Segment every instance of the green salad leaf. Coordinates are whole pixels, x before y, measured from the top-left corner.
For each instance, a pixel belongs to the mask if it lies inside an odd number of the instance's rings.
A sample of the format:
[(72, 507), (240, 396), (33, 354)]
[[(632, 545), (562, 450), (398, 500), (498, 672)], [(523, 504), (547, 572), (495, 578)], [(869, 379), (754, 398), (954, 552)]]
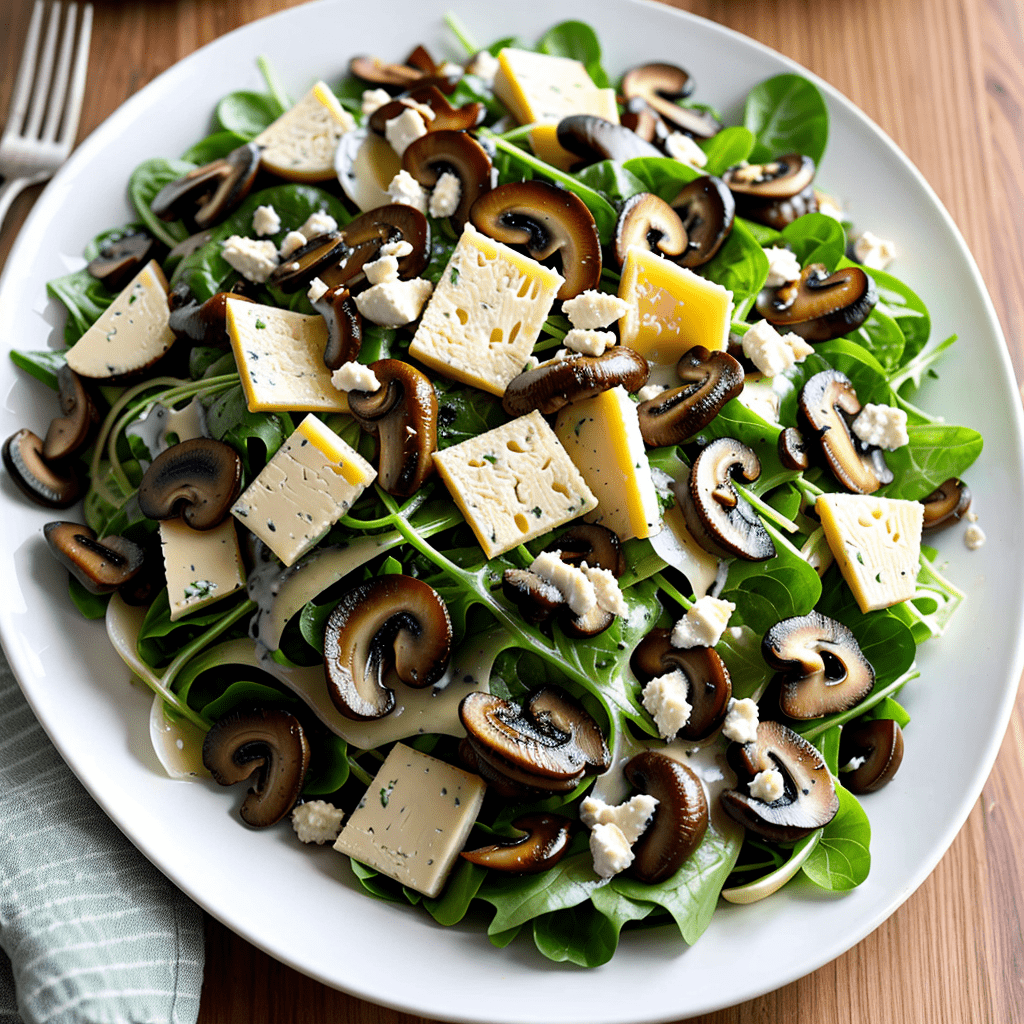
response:
[(782, 74), (769, 79), (752, 89), (747, 98), (744, 115), (744, 125), (755, 136), (756, 144), (749, 156), (751, 162), (762, 163), (791, 152), (804, 154), (819, 163), (827, 145), (829, 126), (828, 111), (820, 92), (810, 81), (796, 74)]

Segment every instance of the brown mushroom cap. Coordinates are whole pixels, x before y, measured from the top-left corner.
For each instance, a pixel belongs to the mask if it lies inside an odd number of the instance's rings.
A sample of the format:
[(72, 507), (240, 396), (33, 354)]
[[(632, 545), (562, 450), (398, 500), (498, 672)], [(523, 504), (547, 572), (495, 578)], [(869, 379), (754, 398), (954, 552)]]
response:
[(478, 199), (469, 214), (471, 221), (481, 232), (505, 244), (523, 247), (532, 258), (539, 261), (548, 260), (557, 253), (564, 282), (556, 296), (561, 300), (572, 298), (586, 290), (596, 288), (601, 275), (602, 259), (599, 235), (593, 215), (577, 195), (547, 182), (532, 180), (499, 185)]
[(971, 492), (965, 483), (957, 478), (949, 478), (930, 494), (921, 500), (924, 508), (923, 530), (940, 530), (960, 520), (969, 510), (972, 500)]
[(528, 569), (511, 568), (504, 570), (502, 578), (502, 593), (519, 611), (525, 622), (536, 625), (549, 621), (556, 611), (565, 605), (565, 598), (560, 590), (537, 574)]
[(238, 454), (229, 444), (209, 438), (195, 438), (173, 445), (155, 458), (146, 471), (138, 490), (138, 502), (143, 515), (151, 519), (162, 520), (180, 517), (194, 530), (208, 530), (218, 525), (228, 514), (241, 489), (242, 467)]
[(365, 82), (395, 90), (406, 89), (422, 81), (428, 75), (423, 69), (404, 64), (397, 64), (384, 61), (374, 56), (361, 55), (352, 58), (348, 66), (351, 74)]
[(802, 388), (799, 399), (800, 414), (809, 426), (809, 433), (817, 440), (826, 462), (839, 483), (851, 493), (871, 494), (894, 479), (881, 449), (874, 446), (866, 446), (853, 435), (850, 424), (862, 407), (848, 377), (838, 371), (826, 370), (812, 376)]
[[(180, 301), (172, 308), (169, 317), (168, 325), (177, 336), (186, 338), (195, 343), (210, 346), (226, 345), (228, 341), (226, 318), (226, 299), (252, 301), (252, 299), (234, 292), (218, 292), (201, 304), (189, 292), (185, 293)], [(176, 289), (172, 296), (179, 293)]]
[(747, 784), (761, 771), (776, 769), (783, 775), (785, 793), (770, 805), (739, 789), (723, 791), (720, 798), (721, 804), (729, 815), (755, 833), (771, 841), (790, 842), (802, 838), (831, 821), (840, 807), (834, 784), (823, 758), (813, 745), (783, 724), (773, 721), (761, 721), (757, 729), (757, 737), (752, 743), (730, 746), (730, 761), (742, 784)]
[(607, 769), (610, 763), (610, 753), (602, 732), (595, 721), (575, 699), (559, 687), (547, 686), (536, 690), (524, 703), (523, 710), (530, 719), (546, 727), (550, 726), (562, 732), (570, 733), (584, 755), (588, 772), (601, 772)]
[[(841, 780), (846, 789), (855, 794), (874, 792), (888, 784), (898, 771), (903, 759), (904, 743), (902, 729), (896, 721), (889, 719), (859, 720), (843, 727), (840, 740), (839, 763), (842, 772)], [(855, 757), (863, 757), (863, 764), (850, 771), (842, 771), (842, 767), (848, 764)]]
[(724, 351), (711, 352), (702, 346), (693, 346), (678, 360), (677, 371), (681, 379), (687, 383), (682, 387), (666, 390), (637, 407), (640, 429), (646, 445), (651, 447), (678, 444), (696, 435), (710, 423), (728, 401), (741, 393), (744, 381), (744, 371), (739, 362)]
[(873, 688), (875, 677), (873, 668), (864, 656), (854, 635), (846, 626), (813, 610), (807, 615), (785, 619), (772, 626), (762, 639), (762, 655), (767, 663), (783, 673), (779, 703), (785, 714), (792, 718), (806, 720), (846, 710), (860, 702)]
[(29, 499), (42, 506), (52, 508), (65, 508), (75, 503), (82, 494), (83, 486), (81, 479), (72, 467), (46, 463), (43, 454), (43, 440), (31, 431), (22, 428), (5, 441), (2, 451), (2, 461), (12, 480)]
[(503, 410), (510, 416), (524, 415), (535, 409), (545, 414), (552, 414), (572, 402), (589, 398), (620, 385), (630, 392), (634, 392), (645, 384), (649, 375), (649, 367), (645, 358), (634, 350), (623, 346), (613, 346), (599, 356), (586, 356), (574, 353), (563, 359), (551, 360), (517, 375), (507, 386), (502, 401)]
[(505, 873), (526, 874), (544, 871), (558, 863), (568, 850), (571, 825), (570, 819), (560, 815), (544, 813), (536, 813), (519, 817), (512, 823), (514, 828), (526, 833), (521, 839), (492, 844), (473, 850), (462, 851), (461, 856), (472, 863)]
[(628, 871), (642, 882), (655, 885), (673, 876), (703, 841), (709, 822), (709, 810), (703, 785), (690, 768), (673, 758), (650, 749), (634, 756), (623, 769), (627, 780), (641, 792), (654, 796), (658, 801), (652, 820), (633, 847), (634, 859)]
[(81, 378), (65, 363), (60, 368), (57, 373), (60, 406), (62, 415), (53, 419), (48, 428), (42, 447), (42, 457), (49, 462), (68, 457), (84, 447), (89, 438), (93, 428), (100, 420), (99, 412)]
[(343, 286), (334, 286), (312, 303), (314, 309), (323, 316), (328, 328), (328, 339), (323, 356), (324, 365), (335, 371), (346, 362), (355, 361), (361, 348), (363, 334), (362, 329), (362, 317), (348, 289)]
[(442, 677), (450, 659), (452, 630), (446, 605), (433, 588), (412, 576), (388, 575), (370, 580), (345, 593), (327, 621), (324, 642), (324, 663), (328, 690), (333, 703), (344, 716), (357, 721), (382, 718), (395, 707), (395, 692), (385, 684), (392, 675), (416, 689), (433, 685)]
[(272, 271), (268, 279), (269, 284), (287, 293), (295, 292), (308, 286), (312, 279), (322, 273), (325, 269), (338, 263), (345, 255), (346, 248), (344, 235), (339, 231), (331, 231), (311, 239), (292, 253)]
[(815, 165), (812, 158), (792, 152), (766, 164), (740, 164), (727, 169), (723, 175), (724, 182), (735, 195), (763, 200), (774, 200), (790, 198), (801, 192), (812, 183), (815, 173)]
[(716, 255), (732, 231), (735, 214), (735, 201), (730, 190), (720, 178), (709, 175), (703, 175), (686, 184), (670, 205), (680, 218), (687, 236), (687, 248), (675, 261), (681, 265), (691, 269), (704, 265)]
[(626, 564), (620, 539), (614, 531), (600, 524), (584, 523), (576, 523), (545, 547), (545, 551), (559, 551), (562, 561), (578, 567), (584, 562), (591, 567), (604, 569), (613, 573), (617, 579), (625, 572)]
[(109, 241), (101, 247), (99, 254), (87, 264), (86, 271), (112, 292), (119, 292), (153, 258), (159, 259), (162, 246), (152, 235), (142, 230), (135, 230)]
[(142, 569), (145, 551), (138, 545), (120, 536), (107, 536), (98, 542), (95, 532), (87, 526), (71, 522), (55, 521), (44, 525), (44, 536), (51, 550), (60, 562), (93, 594), (111, 593), (133, 578)]
[(418, 276), (429, 262), (431, 247), (430, 227), (427, 218), (418, 210), (405, 204), (389, 204), (366, 212), (340, 229), (346, 248), (345, 262), (327, 268), (319, 276), (330, 287), (355, 284), (360, 279), (365, 263), (378, 259), (381, 246), (386, 242), (406, 241), (412, 248), (412, 252), (398, 260), (399, 278), (406, 279)]
[(471, 208), (478, 199), (491, 190), (493, 166), (489, 154), (477, 140), (465, 131), (437, 130), (420, 137), (408, 146), (402, 156), (402, 167), (424, 187), (432, 188), (444, 173), (453, 173), (460, 181), (460, 200), (451, 218), (460, 232), (470, 215)]
[(600, 117), (588, 114), (575, 114), (564, 118), (557, 124), (556, 135), (559, 146), (581, 158), (580, 164), (585, 165), (607, 160), (620, 162), (639, 157), (663, 157), (662, 152), (629, 129)]
[(432, 453), (437, 449), (437, 427), (438, 405), (435, 391), (428, 377), (410, 364), (394, 359), (384, 359), (368, 364), (382, 386), (375, 392), (350, 391), (349, 396), (349, 411), (362, 428), (378, 437), (379, 445), (378, 483), (390, 494), (404, 498), (414, 494), (433, 471)]
[(165, 220), (182, 219), (203, 230), (222, 220), (240, 204), (248, 194), (259, 170), (262, 147), (252, 141), (237, 148), (221, 158), (191, 171), (181, 178), (164, 186), (151, 202), (151, 209), (156, 216)]
[(688, 485), (680, 490), (680, 505), (690, 533), (705, 550), (720, 557), (738, 557), (750, 561), (763, 561), (775, 557), (776, 551), (773, 541), (752, 506), (736, 491), (731, 478), (737, 470), (745, 482), (752, 483), (759, 477), (761, 469), (759, 460), (752, 449), (733, 438), (723, 437), (710, 442), (695, 458), (690, 470)]
[(802, 471), (810, 468), (810, 460), (807, 441), (799, 430), (788, 426), (779, 435), (777, 443), (777, 451), (780, 462), (787, 469), (798, 471)]
[(651, 193), (639, 193), (626, 200), (621, 209), (614, 233), (614, 250), (616, 265), (622, 268), (629, 247), (637, 246), (665, 257), (676, 260), (686, 252), (688, 243), (687, 232), (679, 216), (668, 203)]
[(626, 100), (620, 119), (622, 126), (630, 129), (646, 142), (663, 146), (665, 140), (670, 133), (668, 126), (654, 110), (640, 97), (634, 97)]
[(624, 75), (620, 87), (624, 97), (628, 100), (640, 98), (675, 128), (697, 138), (710, 138), (721, 129), (721, 124), (710, 114), (700, 110), (681, 107), (673, 100), (684, 99), (693, 92), (694, 84), (690, 75), (680, 67), (665, 62), (655, 62), (633, 68)]
[(434, 118), (426, 122), (427, 132), (443, 130), (467, 131), (479, 125), (486, 115), (486, 107), (481, 102), (472, 102), (455, 108), (439, 88), (432, 84), (412, 89), (408, 94), (381, 106), (371, 114), (368, 123), (371, 130), (381, 134), (385, 134), (387, 121), (401, 115), (404, 110), (416, 104), (428, 106), (434, 113)]
[(292, 809), (299, 797), (310, 759), (310, 748), (299, 720), (281, 709), (262, 708), (251, 711), (236, 711), (222, 718), (211, 727), (204, 740), (202, 755), (204, 764), (220, 785), (229, 786), (256, 776), (254, 782), (240, 809), (241, 819), (254, 828), (268, 827), (279, 821)]
[(765, 288), (756, 299), (757, 312), (774, 326), (796, 333), (809, 342), (821, 342), (848, 334), (862, 324), (877, 304), (878, 294), (874, 280), (859, 267), (842, 268), (831, 274), (823, 264), (811, 264), (803, 269), (798, 281), (785, 284), (778, 288)]

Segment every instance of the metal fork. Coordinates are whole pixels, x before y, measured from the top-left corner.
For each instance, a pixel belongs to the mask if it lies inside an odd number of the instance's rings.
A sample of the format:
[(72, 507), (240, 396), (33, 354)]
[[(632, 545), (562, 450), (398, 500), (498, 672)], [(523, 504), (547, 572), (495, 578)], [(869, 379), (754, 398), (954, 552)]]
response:
[(44, 21), (44, 0), (36, 0), (12, 98), (8, 120), (0, 141), (0, 174), (5, 180), (0, 190), (0, 228), (12, 202), (25, 187), (47, 180), (67, 158), (75, 142), (84, 95), (93, 10), (91, 4), (69, 3), (64, 10), (64, 25), (58, 56), (57, 45), (61, 19), (61, 5), (55, 0), (51, 3), (42, 50), (39, 45)]

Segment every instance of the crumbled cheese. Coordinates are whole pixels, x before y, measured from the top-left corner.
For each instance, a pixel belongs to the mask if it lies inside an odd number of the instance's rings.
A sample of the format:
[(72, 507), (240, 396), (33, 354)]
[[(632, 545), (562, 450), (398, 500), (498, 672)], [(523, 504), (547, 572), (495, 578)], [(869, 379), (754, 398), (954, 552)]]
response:
[(817, 202), (817, 212), (821, 213), (841, 222), (844, 218), (844, 213), (841, 205), (838, 200), (832, 196), (820, 191), (815, 190)]
[(593, 289), (584, 291), (577, 296), (565, 301), (562, 306), (562, 311), (569, 319), (573, 327), (586, 330), (607, 328), (629, 310), (629, 303), (615, 295), (604, 293)]
[(877, 446), (891, 451), (909, 443), (907, 428), (908, 417), (906, 411), (892, 406), (868, 403), (864, 405), (852, 424), (852, 429), (856, 436), (867, 444)]
[(660, 734), (666, 741), (671, 741), (690, 719), (692, 707), (688, 701), (689, 683), (685, 674), (677, 669), (650, 680), (643, 689), (642, 698), (643, 705), (653, 718)]
[(423, 117), (419, 111), (408, 107), (400, 115), (385, 122), (385, 138), (398, 155), (402, 156), (407, 148), (417, 139), (427, 134), (427, 128)]
[(332, 373), (331, 384), (340, 391), (362, 391), (372, 393), (380, 389), (381, 385), (373, 370), (367, 365), (353, 361), (344, 363)]
[(599, 824), (591, 831), (589, 844), (593, 859), (595, 872), (602, 878), (609, 878), (629, 867), (635, 857), (626, 838), (617, 825), (610, 824)]
[(366, 90), (362, 93), (361, 102), (361, 110), (364, 116), (368, 117), (378, 109), (391, 101), (392, 97), (386, 90), (379, 88), (378, 89)]
[(769, 261), (768, 275), (765, 283), (767, 287), (777, 288), (789, 282), (798, 280), (801, 275), (801, 264), (793, 252), (787, 248), (771, 246), (763, 250)]
[(333, 843), (339, 834), (344, 816), (344, 812), (326, 801), (314, 800), (299, 805), (292, 811), (292, 825), (299, 839), (304, 843), (315, 843), (319, 845), (328, 842)]
[(456, 174), (446, 171), (439, 178), (432, 191), (429, 202), (429, 213), (431, 217), (440, 218), (449, 217), (453, 215), (458, 207), (461, 197), (461, 180)]
[(773, 377), (801, 361), (812, 352), (813, 348), (797, 335), (791, 332), (782, 337), (771, 323), (766, 320), (760, 320), (747, 330), (742, 339), (743, 353), (765, 377)]
[(246, 279), (255, 283), (264, 283), (279, 264), (277, 249), (272, 241), (260, 241), (232, 234), (222, 245), (221, 255), (230, 266), (243, 275)]
[(530, 570), (558, 589), (575, 615), (582, 616), (593, 610), (598, 603), (595, 586), (582, 570), (563, 561), (560, 551), (550, 551), (539, 554), (530, 566)]
[(718, 643), (736, 606), (732, 603), (710, 596), (705, 596), (698, 599), (694, 604), (674, 626), (671, 636), (671, 644), (678, 648), (713, 647)]
[(285, 261), (296, 251), (306, 244), (307, 238), (299, 231), (294, 230), (288, 232), (282, 241), (280, 249), (280, 258)]
[(367, 263), (362, 267), (367, 280), (372, 286), (398, 280), (398, 259), (394, 256), (387, 255)]
[(659, 801), (649, 794), (636, 794), (620, 805), (609, 805), (598, 797), (589, 796), (582, 801), (579, 809), (580, 821), (591, 830), (602, 824), (611, 824), (616, 826), (623, 834), (628, 844), (632, 846), (649, 825)]
[(364, 317), (381, 326), (394, 327), (403, 326), (410, 323), (419, 317), (433, 289), (432, 283), (426, 279), (417, 278), (409, 280), (397, 280), (375, 285), (355, 296), (356, 307)]
[(973, 523), (966, 528), (964, 535), (964, 541), (966, 546), (971, 550), (977, 550), (983, 546), (987, 538), (981, 527)]
[(778, 424), (781, 405), (781, 399), (779, 394), (773, 390), (771, 378), (761, 377), (751, 374), (745, 378), (743, 389), (736, 399), (749, 410), (763, 419), (767, 422)]
[(472, 74), (479, 78), (489, 89), (493, 89), (496, 75), (500, 66), (498, 59), (486, 50), (481, 50), (473, 59), (470, 66)]
[(684, 133), (676, 131), (668, 135), (664, 142), (664, 147), (667, 154), (674, 159), (694, 168), (703, 168), (707, 163), (707, 155), (695, 141), (694, 139)]
[(324, 211), (316, 211), (309, 216), (305, 222), (298, 230), (306, 239), (310, 240), (317, 237), (337, 230), (338, 224), (334, 217)]
[(260, 205), (256, 210), (253, 216), (252, 227), (255, 234), (261, 236), (275, 234), (281, 229), (281, 222), (280, 217), (272, 205)]
[(854, 244), (854, 255), (861, 264), (871, 269), (885, 270), (897, 256), (897, 251), (893, 242), (882, 238), (869, 231), (865, 231), (857, 239)]
[(867, 760), (866, 756), (854, 756), (847, 763), (839, 768), (840, 773), (845, 773), (858, 770)]
[(388, 186), (386, 191), (395, 204), (408, 205), (415, 208), (426, 216), (428, 209), (428, 200), (427, 193), (408, 171), (402, 170), (397, 173)]
[(615, 575), (609, 570), (598, 567), (592, 567), (583, 562), (580, 568), (594, 586), (598, 606), (605, 611), (618, 616), (624, 616), (628, 614), (628, 609)]
[(307, 293), (307, 297), (311, 303), (316, 303), (326, 294), (329, 289), (327, 285), (318, 277), (314, 277), (310, 283)]
[(784, 780), (781, 772), (777, 769), (772, 768), (757, 773), (749, 784), (749, 791), (751, 796), (756, 799), (770, 804), (782, 797), (785, 791)]
[(403, 239), (395, 239), (397, 240), (387, 242), (382, 245), (379, 251), (380, 257), (391, 256), (400, 259), (413, 253), (413, 246), (408, 242)]
[(756, 741), (759, 720), (758, 705), (753, 699), (749, 698), (738, 699), (732, 698), (728, 704), (726, 717), (723, 724), (722, 733), (727, 739), (744, 744)]
[(573, 328), (565, 335), (564, 344), (569, 350), (589, 356), (600, 356), (607, 348), (616, 345), (616, 337), (614, 332)]
[(655, 398), (660, 394), (667, 390), (665, 386), (657, 384), (647, 384), (636, 393), (637, 400), (641, 403), (649, 401)]

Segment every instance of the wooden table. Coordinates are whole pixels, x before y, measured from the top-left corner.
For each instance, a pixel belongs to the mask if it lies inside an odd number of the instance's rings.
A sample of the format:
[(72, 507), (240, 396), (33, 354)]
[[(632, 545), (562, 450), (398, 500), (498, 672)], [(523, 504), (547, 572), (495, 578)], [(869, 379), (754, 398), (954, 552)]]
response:
[[(675, 5), (741, 31), (792, 57), (837, 87), (882, 126), (923, 172), (963, 232), (987, 282), (1008, 340), (1018, 380), (1024, 380), (1024, 114), (1024, 0), (861, 0), (829, 3), (798, 0), (680, 0)], [(699, 1019), (704, 1024), (778, 1021), (786, 1024), (1003, 1022), (1024, 1021), (1024, 858), (1018, 851), (1024, 823), (1024, 698), (1020, 697), (995, 768), (963, 830), (932, 876), (880, 929), (845, 955), (806, 978), (760, 999)], [(91, 70), (81, 131), (83, 137), (129, 96), (173, 62), (234, 27), (293, 4), (294, 0), (166, 0), (147, 4), (97, 0)], [(200, 1018), (201, 1024), (285, 1024), (314, 1021), (404, 1024), (419, 1019), (373, 1006), (323, 986), (274, 961), (212, 920), (208, 928), (206, 984)], [(32, 0), (8, 0), (0, 5), (0, 112), (6, 111)], [(38, 191), (33, 188), (19, 199), (0, 237), (0, 266)]]

